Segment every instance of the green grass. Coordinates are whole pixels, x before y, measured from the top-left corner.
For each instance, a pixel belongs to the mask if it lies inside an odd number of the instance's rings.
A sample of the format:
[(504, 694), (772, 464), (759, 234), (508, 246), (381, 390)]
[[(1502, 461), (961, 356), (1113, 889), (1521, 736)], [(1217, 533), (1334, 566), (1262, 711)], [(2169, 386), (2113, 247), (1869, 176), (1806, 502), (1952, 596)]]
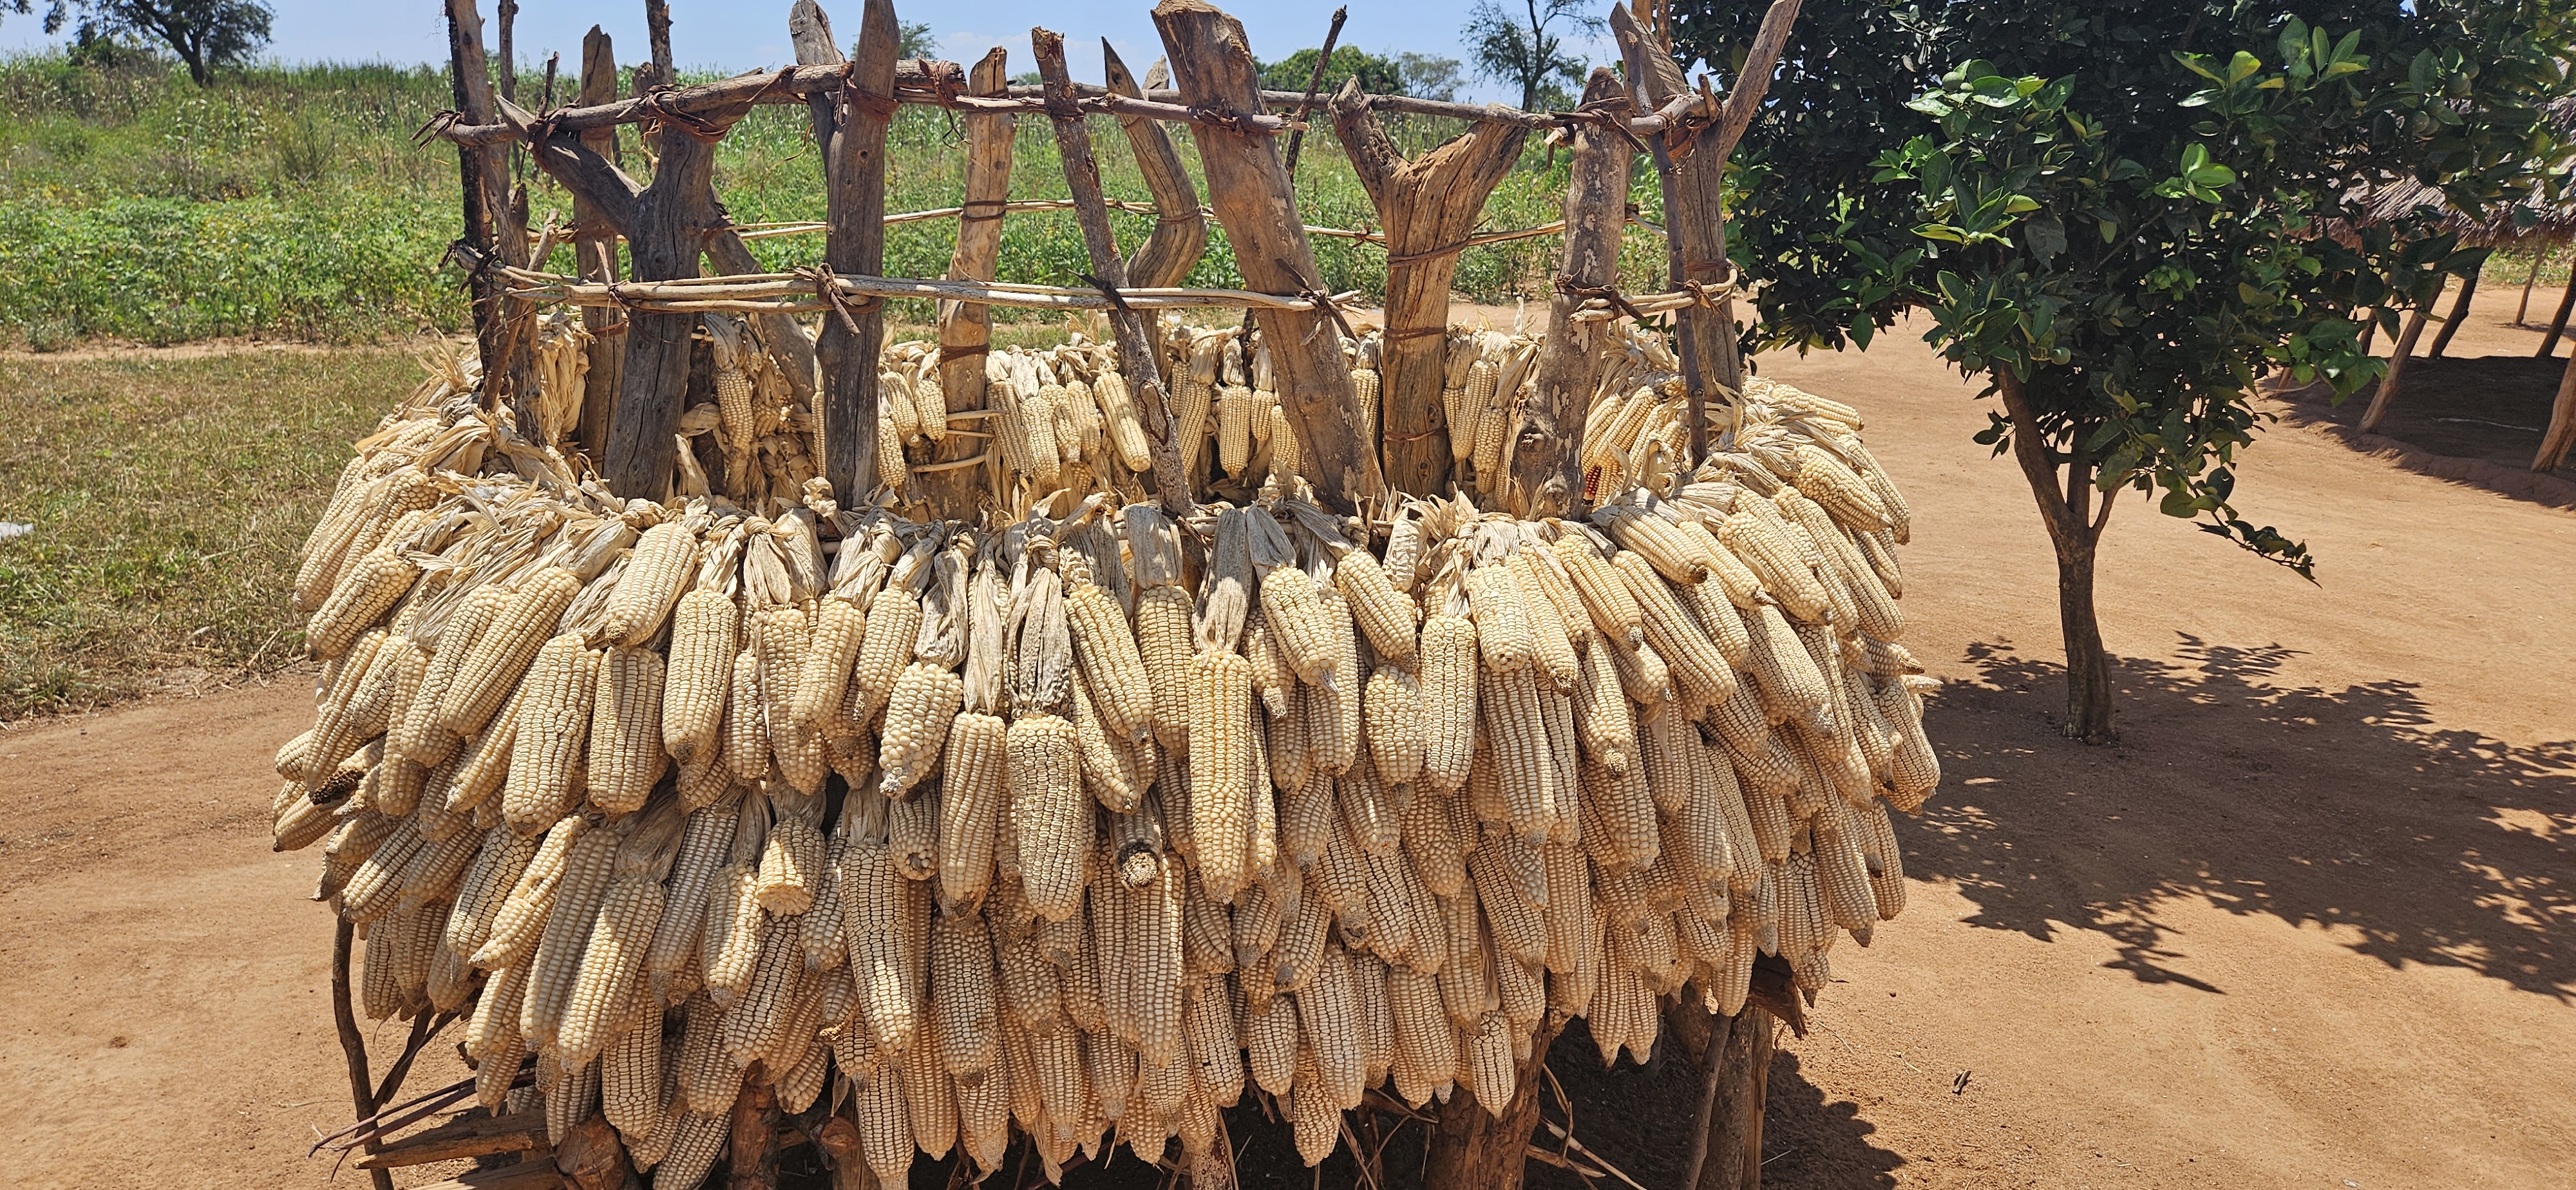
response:
[[(441, 143), (415, 148), (411, 135), (450, 101), (444, 72), (379, 66), (314, 65), (228, 73), (206, 90), (151, 62), (103, 69), (49, 54), (0, 59), (0, 345), (53, 349), (99, 338), (159, 345), (233, 335), (354, 343), (460, 328), (468, 319), (453, 273), (437, 268), (444, 247), (458, 234), (455, 151)], [(822, 206), (818, 161), (803, 108), (763, 107), (737, 125), (717, 152), (717, 189), (737, 222), (818, 219)], [(907, 107), (893, 128), (888, 210), (953, 206), (963, 195), (962, 133), (947, 112)], [(999, 273), (1012, 280), (1072, 285), (1088, 259), (1069, 213), (1015, 215), (1005, 223)], [(1477, 301), (1543, 296), (1559, 241), (1545, 237), (1467, 251), (1458, 260), (1455, 288)], [(1367, 228), (1379, 222), (1334, 138), (1321, 126), (1307, 137), (1298, 180), (1308, 223)], [(1485, 227), (1506, 230), (1556, 219), (1569, 163), (1532, 140), (1522, 162), (1487, 202)], [(1066, 196), (1059, 160), (1044, 120), (1020, 121), (1011, 193), (1024, 199)], [(885, 268), (890, 275), (932, 277), (945, 272), (955, 225), (936, 221), (890, 229)], [(1316, 248), (1327, 288), (1383, 294), (1384, 252), (1349, 240), (1317, 239)], [(1116, 123), (1096, 118), (1091, 127), (1111, 197), (1149, 199)], [(817, 235), (756, 240), (755, 251), (771, 266), (819, 263), (823, 240)], [(1649, 289), (1660, 277), (1660, 242), (1632, 232), (1622, 284)], [(1190, 280), (1204, 286), (1241, 284), (1220, 232)], [(534, 218), (569, 217), (570, 197), (540, 175), (529, 199)], [(1393, 130), (1415, 152), (1461, 129), (1456, 122), (1421, 120)], [(1146, 215), (1114, 214), (1122, 244), (1132, 250), (1151, 225)], [(628, 128), (622, 148), (629, 172), (645, 173), (641, 146)], [(1636, 189), (1648, 219), (1659, 218), (1653, 185)], [(1195, 148), (1181, 135), (1181, 151), (1195, 172)], [(569, 270), (568, 249), (551, 263)]]
[(0, 721), (106, 703), (146, 690), (161, 671), (188, 666), (227, 676), (274, 670), (301, 659), (300, 619), (288, 605), (298, 549), (356, 439), (421, 378), (421, 370), (405, 347), (371, 347), (310, 351), (245, 350), (188, 358), (129, 352), (107, 357), (0, 357), (0, 424), (8, 428), (0, 458), (0, 520), (34, 525), (33, 532), (0, 541)]

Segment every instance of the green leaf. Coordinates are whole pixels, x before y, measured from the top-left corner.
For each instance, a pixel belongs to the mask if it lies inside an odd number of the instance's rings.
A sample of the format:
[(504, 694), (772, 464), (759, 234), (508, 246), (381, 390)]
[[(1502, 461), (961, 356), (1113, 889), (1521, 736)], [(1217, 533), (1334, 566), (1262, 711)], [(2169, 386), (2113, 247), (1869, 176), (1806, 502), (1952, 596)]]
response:
[(2230, 84), (2239, 82), (2261, 70), (2261, 61), (2247, 51), (2239, 50), (2234, 55), (2231, 61), (2226, 80)]

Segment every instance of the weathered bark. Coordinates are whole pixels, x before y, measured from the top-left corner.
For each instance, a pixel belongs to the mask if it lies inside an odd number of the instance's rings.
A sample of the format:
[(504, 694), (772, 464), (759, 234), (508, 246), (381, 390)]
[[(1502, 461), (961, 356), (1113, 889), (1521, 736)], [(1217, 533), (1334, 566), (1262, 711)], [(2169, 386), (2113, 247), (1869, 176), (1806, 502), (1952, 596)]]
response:
[(1539, 1118), (1540, 1092), (1548, 1050), (1563, 1025), (1551, 1019), (1538, 1028), (1530, 1043), (1529, 1057), (1515, 1064), (1514, 1096), (1498, 1115), (1487, 1110), (1469, 1089), (1461, 1085), (1438, 1111), (1438, 1119), (1427, 1142), (1423, 1179), (1428, 1190), (1517, 1190), (1523, 1183), (1527, 1149)]
[(546, 1125), (541, 1109), (495, 1117), (476, 1109), (446, 1123), (382, 1145), (377, 1151), (361, 1157), (357, 1164), (361, 1169), (397, 1168), (504, 1153), (531, 1151), (547, 1147)]
[[(1316, 497), (1334, 511), (1347, 513), (1383, 492), (1384, 483), (1375, 448), (1362, 440), (1360, 415), (1333, 312), (1323, 308), (1264, 314), (1263, 321), (1280, 394), (1302, 449), (1310, 457)], [(1247, 289), (1274, 294), (1320, 293), (1322, 282), (1275, 139), (1200, 121), (1192, 127), (1216, 216), (1226, 230)], [(1239, 21), (1201, 0), (1164, 0), (1153, 11), (1178, 88), (1190, 106), (1234, 116), (1264, 114), (1255, 62)]]
[[(987, 281), (996, 279), (1004, 212), (1001, 206), (1008, 198), (1015, 118), (1007, 113), (982, 113), (963, 116), (967, 146), (964, 203), (947, 278)], [(946, 300), (938, 305), (942, 393), (948, 411), (986, 409), (986, 361), (990, 337), (990, 306)], [(935, 516), (970, 519), (981, 495), (978, 468), (952, 467), (926, 473), (921, 479), (921, 492)], [(995, 46), (970, 70), (968, 92), (977, 95), (1000, 95), (1008, 86), (1006, 50)], [(953, 435), (935, 451), (936, 462), (951, 463), (973, 457), (987, 440)]]
[[(1203, 254), (1208, 234), (1197, 193), (1174, 143), (1158, 121), (1138, 116), (1120, 116), (1119, 121), (1157, 209), (1157, 223), (1128, 263), (1129, 284), (1141, 289), (1179, 286)], [(1135, 79), (1106, 38), (1101, 39), (1107, 87), (1117, 94), (1139, 99), (1143, 94)]]
[(2576, 447), (2576, 358), (2572, 358), (2563, 375), (2554, 401), (2552, 416), (2532, 468), (2536, 472), (2553, 472), (2565, 463), (2572, 447)]
[(553, 1150), (553, 1165), (573, 1190), (624, 1190), (636, 1184), (635, 1172), (620, 1136), (604, 1115), (595, 1110), (590, 1116), (572, 1129)]
[(514, 42), (514, 26), (519, 4), (514, 0), (499, 0), (496, 12), (497, 27), (495, 41), (496, 68), (494, 72), (497, 80), (499, 93), (502, 97), (513, 101), (517, 99)]
[[(833, 136), (823, 155), (828, 178), (826, 264), (833, 272), (878, 275), (882, 270), (884, 237), (885, 141), (891, 118), (899, 28), (891, 0), (868, 0), (863, 9), (856, 61), (836, 101)], [(881, 467), (898, 484), (904, 477), (904, 459), (877, 459), (878, 357), (882, 339), (882, 301), (827, 313), (818, 352), (824, 375), (823, 428), (825, 447), (824, 472), (839, 499), (850, 504), (865, 499), (879, 484)]]
[(671, 17), (668, 0), (645, 0), (648, 40), (652, 60), (660, 83), (669, 86), (676, 78), (670, 34)]
[[(1040, 28), (1031, 30), (1032, 47), (1046, 84), (1052, 122), (1070, 194), (1096, 282), (1112, 290), (1126, 288), (1127, 276), (1108, 224), (1099, 172), (1084, 118), (1076, 106), (1059, 34)], [(1121, 370), (1148, 435), (1154, 481), (1162, 507), (1176, 517), (1188, 514), (1192, 499), (1168, 419), (1156, 412), (1165, 408), (1150, 325), (1134, 311), (1119, 305), (1110, 312)]]
[(2469, 316), (2472, 299), (2477, 289), (2482, 268), (2471, 270), (2464, 279), (2443, 326), (2427, 353), (2427, 359), (2437, 359), (2442, 357), (2449, 343)]
[[(687, 377), (691, 335), (698, 319), (691, 314), (637, 313), (630, 321), (616, 404), (612, 412), (601, 476), (620, 498), (667, 499), (674, 483), (675, 439)], [(713, 145), (695, 140), (675, 121), (661, 131), (661, 150), (653, 181), (636, 197), (631, 225), (626, 229), (635, 275), (640, 280), (666, 280), (698, 277), (705, 232), (718, 222), (711, 187)]]
[[(1476, 231), (1486, 199), (1517, 162), (1528, 130), (1513, 125), (1483, 122), (1409, 162), (1383, 130), (1353, 78), (1332, 98), (1329, 108), (1334, 130), (1371, 200), (1385, 234), (1388, 257), (1385, 327), (1379, 363), (1386, 478), (1398, 491), (1432, 495), (1441, 493), (1453, 459), (1441, 396), (1449, 295), (1461, 244)], [(1612, 260), (1615, 267), (1617, 223), (1624, 211), (1614, 208)]]
[(845, 1110), (829, 1117), (816, 1134), (817, 1147), (823, 1150), (830, 1164), (834, 1190), (879, 1190), (879, 1183), (865, 1159), (858, 1127)]
[(1734, 1017), (1717, 1018), (1721, 1026), (1712, 1049), (1718, 1076), (1715, 1099), (1703, 1135), (1709, 1148), (1692, 1190), (1757, 1190), (1761, 1181), (1762, 1132), (1767, 1096), (1767, 1078), (1774, 1050), (1774, 1021), (1770, 1013), (1749, 1005)]
[[(1611, 340), (1613, 323), (1572, 319), (1583, 297), (1561, 289), (1551, 295), (1546, 336), (1540, 349), (1532, 398), (1518, 411), (1507, 444), (1505, 505), (1523, 520), (1579, 515), (1585, 498), (1580, 449), (1600, 356)], [(1634, 149), (1627, 139), (1596, 124), (1581, 124), (1573, 132), (1569, 183), (1564, 202), (1565, 230), (1558, 273), (1564, 284), (1576, 287), (1610, 286), (1616, 281)], [(1605, 67), (1594, 70), (1582, 96), (1586, 104), (1604, 101), (1622, 92), (1617, 77)], [(1432, 415), (1438, 416), (1439, 359), (1429, 359)]]
[(2080, 451), (2063, 465), (2054, 457), (2021, 381), (2007, 368), (1997, 368), (1993, 375), (2011, 424), (2011, 447), (2039, 506), (2059, 564), (2061, 626), (2068, 673), (2066, 717), (2059, 727), (2062, 735), (2095, 745), (2117, 742), (2108, 656), (2101, 641), (2092, 593), (2098, 542), (2117, 491), (2102, 493), (2098, 516), (2093, 509), (2092, 467)]
[(2426, 312), (2420, 307), (2410, 313), (2398, 340), (2393, 346), (2386, 373), (2379, 381), (2372, 399), (2359, 423), (2360, 431), (2375, 433), (2384, 421), (2401, 386), (2403, 377), (2427, 318)]
[(777, 1149), (780, 1115), (774, 1092), (760, 1063), (755, 1062), (747, 1073), (729, 1115), (728, 1190), (775, 1190), (778, 1184), (779, 1158)]
[[(584, 394), (576, 432), (582, 446), (596, 464), (603, 454), (623, 360), (622, 344), (610, 328), (623, 325), (622, 313), (611, 308), (589, 307), (582, 311), (585, 328), (592, 334)], [(614, 282), (618, 277), (618, 232), (604, 210), (580, 193), (574, 193), (573, 215), (579, 231), (573, 242), (578, 274), (586, 280)], [(609, 103), (616, 98), (618, 75), (611, 38), (596, 24), (584, 38), (579, 103)], [(604, 160), (615, 160), (619, 133), (610, 128), (582, 134), (579, 143)]]

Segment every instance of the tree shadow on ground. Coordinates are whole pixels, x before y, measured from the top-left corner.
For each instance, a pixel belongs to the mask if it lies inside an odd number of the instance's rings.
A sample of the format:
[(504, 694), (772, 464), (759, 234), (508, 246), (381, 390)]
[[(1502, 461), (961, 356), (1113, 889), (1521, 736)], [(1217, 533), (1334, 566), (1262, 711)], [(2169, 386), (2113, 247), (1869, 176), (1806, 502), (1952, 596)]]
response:
[(2576, 1000), (2576, 957), (2563, 934), (2576, 919), (2576, 741), (2517, 748), (2476, 732), (2438, 728), (2413, 683), (2386, 681), (2331, 690), (2276, 681), (2291, 649), (2226, 647), (2184, 635), (2178, 663), (2126, 659), (2117, 666), (2123, 744), (2089, 749), (2059, 738), (2053, 720), (2063, 689), (2063, 668), (1984, 643), (1968, 651), (1979, 675), (1938, 691), (1929, 732), (1942, 752), (1943, 789), (1917, 819), (1899, 822), (1909, 876), (1951, 880), (1980, 910), (1967, 923), (2048, 939), (2065, 926), (2102, 932), (2120, 944), (2114, 966), (2145, 980), (2230, 992), (2186, 970), (2158, 913), (2171, 898), (2203, 898), (2225, 910), (2333, 929), (2357, 951), (2395, 967), (2411, 963), (2459, 967), (2567, 1002)]

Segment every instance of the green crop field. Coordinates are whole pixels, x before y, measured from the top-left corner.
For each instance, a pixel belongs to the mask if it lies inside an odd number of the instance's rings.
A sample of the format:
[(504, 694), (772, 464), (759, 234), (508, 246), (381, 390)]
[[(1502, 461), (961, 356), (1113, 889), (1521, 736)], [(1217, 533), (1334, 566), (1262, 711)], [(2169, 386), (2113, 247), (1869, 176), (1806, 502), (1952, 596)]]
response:
[[(468, 318), (453, 273), (438, 262), (459, 228), (453, 149), (414, 145), (414, 135), (450, 98), (444, 71), (386, 66), (309, 65), (228, 73), (207, 89), (156, 63), (100, 68), (42, 54), (0, 60), (0, 345), (45, 350), (98, 339), (156, 345), (238, 335), (355, 343), (458, 330)], [(742, 224), (820, 218), (819, 164), (802, 107), (762, 107), (735, 127), (717, 153), (717, 187), (732, 218)], [(892, 132), (888, 211), (954, 206), (963, 194), (962, 128), (948, 112), (907, 107)], [(1014, 214), (1005, 224), (999, 271), (1007, 280), (1067, 284), (1088, 267), (1076, 223), (1065, 213)], [(1321, 118), (1306, 142), (1297, 180), (1310, 224), (1363, 229), (1377, 222), (1366, 196)], [(1477, 301), (1543, 295), (1558, 240), (1545, 236), (1462, 253), (1455, 288)], [(1555, 220), (1568, 161), (1532, 137), (1521, 164), (1487, 203), (1485, 227), (1506, 230)], [(954, 224), (935, 220), (890, 229), (885, 260), (889, 275), (941, 276), (949, 256)], [(1020, 121), (1012, 193), (1024, 199), (1066, 196), (1059, 162), (1045, 121)], [(1351, 240), (1318, 238), (1316, 251), (1329, 288), (1380, 294), (1384, 281), (1383, 251)], [(1093, 127), (1111, 197), (1148, 200), (1117, 124), (1103, 117)], [(820, 262), (820, 236), (758, 239), (754, 249), (773, 267)], [(1660, 244), (1632, 234), (1628, 285), (1648, 289), (1660, 281)], [(1191, 283), (1238, 285), (1225, 237), (1216, 234)], [(530, 182), (532, 219), (570, 219), (570, 197), (539, 174)], [(1453, 121), (1417, 120), (1391, 130), (1417, 152), (1458, 131)], [(629, 172), (648, 171), (643, 145), (626, 129), (620, 153)], [(1112, 216), (1131, 249), (1151, 225), (1148, 215)], [(1648, 219), (1659, 218), (1651, 184), (1637, 192)], [(569, 270), (568, 248), (549, 263)]]

